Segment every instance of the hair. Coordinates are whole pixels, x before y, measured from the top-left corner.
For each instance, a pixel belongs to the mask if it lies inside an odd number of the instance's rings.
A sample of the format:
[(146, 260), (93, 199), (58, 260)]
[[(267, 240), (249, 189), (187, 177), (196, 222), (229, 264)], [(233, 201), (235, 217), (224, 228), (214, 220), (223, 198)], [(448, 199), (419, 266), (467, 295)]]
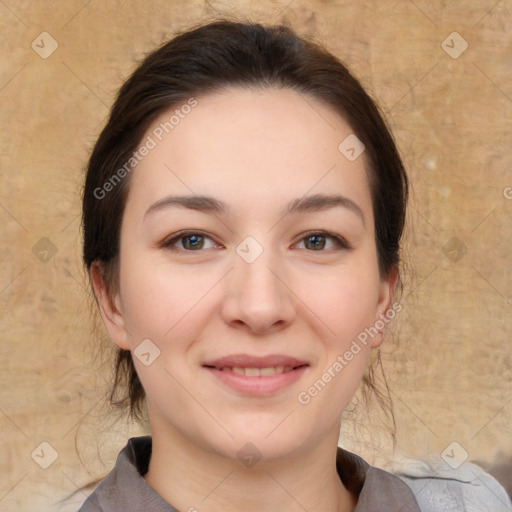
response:
[[(133, 155), (153, 120), (162, 113), (185, 103), (190, 99), (234, 87), (257, 88), (289, 88), (329, 106), (343, 118), (364, 145), (375, 223), (375, 240), (380, 274), (385, 276), (398, 269), (400, 241), (404, 227), (408, 192), (408, 180), (393, 138), (378, 108), (359, 82), (338, 59), (321, 46), (298, 36), (291, 28), (223, 20), (209, 23), (181, 33), (147, 56), (122, 86), (112, 107), (109, 118), (92, 151), (88, 164), (83, 196), (82, 226), (83, 230), (83, 261), (89, 273), (93, 264), (98, 264), (109, 294), (118, 290), (120, 233), (123, 214), (130, 186), (129, 174), (100, 199), (95, 194)], [(135, 369), (130, 351), (118, 349), (109, 401), (117, 406), (128, 407), (133, 418), (141, 420), (145, 394)], [(380, 363), (380, 351), (363, 378), (366, 389), (374, 392), (382, 408), (389, 408), (395, 425), (389, 391), (384, 378), (387, 394), (380, 391), (374, 382), (374, 365)]]

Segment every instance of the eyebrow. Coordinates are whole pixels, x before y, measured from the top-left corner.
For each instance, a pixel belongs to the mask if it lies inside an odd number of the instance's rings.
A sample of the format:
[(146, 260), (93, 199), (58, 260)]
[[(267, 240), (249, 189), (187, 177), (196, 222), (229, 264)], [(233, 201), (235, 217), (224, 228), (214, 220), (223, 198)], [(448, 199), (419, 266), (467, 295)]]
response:
[[(299, 214), (322, 211), (336, 207), (341, 207), (345, 208), (359, 216), (365, 226), (365, 219), (362, 209), (352, 200), (344, 196), (336, 194), (334, 195), (316, 194), (291, 200), (286, 208), (279, 213), (281, 217), (292, 214)], [(206, 213), (225, 215), (229, 214), (229, 208), (225, 203), (210, 196), (196, 195), (178, 196), (170, 195), (159, 200), (150, 206), (144, 214), (144, 219), (151, 213), (172, 207), (176, 207), (190, 209)]]

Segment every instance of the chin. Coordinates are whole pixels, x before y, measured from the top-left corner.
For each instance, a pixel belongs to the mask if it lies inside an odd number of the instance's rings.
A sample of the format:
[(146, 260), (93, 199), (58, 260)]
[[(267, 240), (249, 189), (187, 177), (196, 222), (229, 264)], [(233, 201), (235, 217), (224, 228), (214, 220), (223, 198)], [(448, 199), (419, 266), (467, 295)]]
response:
[(262, 421), (261, 418), (246, 418), (236, 425), (232, 424), (227, 429), (233, 437), (227, 440), (227, 436), (210, 440), (211, 446), (215, 452), (229, 459), (237, 458), (243, 464), (246, 458), (267, 461), (276, 460), (293, 454), (297, 449), (306, 445), (312, 436), (308, 436), (304, 430), (298, 431), (290, 428), (291, 424), (283, 420), (287, 415), (279, 415), (279, 417), (273, 416)]

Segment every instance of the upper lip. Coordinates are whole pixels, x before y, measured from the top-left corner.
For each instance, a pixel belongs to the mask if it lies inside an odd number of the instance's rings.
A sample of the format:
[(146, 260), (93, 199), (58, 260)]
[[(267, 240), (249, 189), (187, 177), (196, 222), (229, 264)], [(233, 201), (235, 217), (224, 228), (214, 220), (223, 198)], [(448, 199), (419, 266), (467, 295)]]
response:
[(265, 368), (282, 366), (295, 368), (298, 367), (308, 365), (307, 361), (284, 355), (276, 354), (261, 357), (259, 356), (253, 356), (246, 354), (233, 354), (213, 360), (210, 360), (203, 363), (203, 366), (222, 368), (224, 367), (255, 368)]

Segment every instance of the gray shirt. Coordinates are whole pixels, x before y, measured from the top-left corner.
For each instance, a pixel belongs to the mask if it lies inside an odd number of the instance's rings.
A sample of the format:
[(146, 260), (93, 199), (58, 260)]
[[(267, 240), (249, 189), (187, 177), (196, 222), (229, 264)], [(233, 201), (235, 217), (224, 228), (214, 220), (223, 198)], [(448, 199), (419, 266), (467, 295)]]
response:
[[(83, 504), (78, 512), (129, 512), (133, 511), (158, 512), (179, 512), (168, 503), (145, 482), (143, 476), (148, 470), (151, 455), (152, 443), (150, 435), (130, 439), (119, 455), (114, 468)], [(407, 484), (394, 475), (369, 465), (360, 457), (338, 447), (336, 464), (338, 473), (345, 487), (358, 498), (354, 512), (421, 512), (414, 495)], [(191, 505), (190, 510), (195, 510)]]

